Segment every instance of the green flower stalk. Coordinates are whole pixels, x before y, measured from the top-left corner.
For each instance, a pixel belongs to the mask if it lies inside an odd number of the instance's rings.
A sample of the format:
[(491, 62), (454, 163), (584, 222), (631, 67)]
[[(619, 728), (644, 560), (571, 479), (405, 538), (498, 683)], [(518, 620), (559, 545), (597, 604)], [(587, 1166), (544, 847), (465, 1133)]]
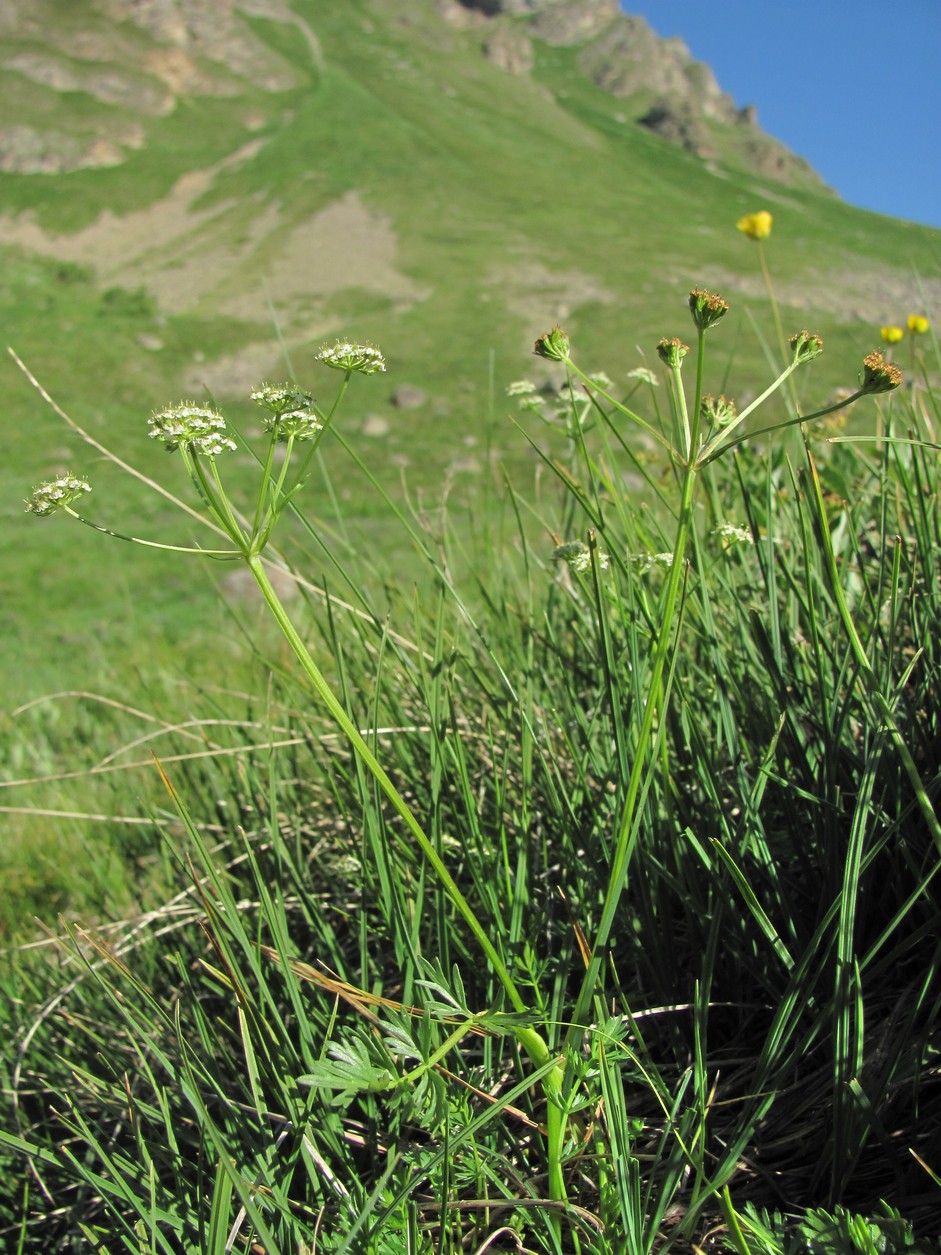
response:
[[(418, 849), (477, 943), (483, 957), (515, 1013), (525, 1017), (527, 1007), (508, 968), (488, 930), (461, 891), (433, 843), (324, 676), (276, 594), (260, 555), (280, 514), (303, 483), (304, 471), (323, 433), (329, 425), (353, 373), (374, 374), (385, 370), (384, 357), (376, 347), (339, 342), (318, 354), (317, 360), (346, 374), (330, 412), (321, 416), (308, 392), (292, 384), (260, 386), (251, 396), (269, 414), (265, 424), (270, 437), (253, 525), (243, 526), (226, 492), (215, 461), (217, 454), (237, 448), (219, 411), (187, 402), (154, 413), (149, 421), (150, 437), (162, 441), (169, 452), (179, 451), (187, 471), (215, 523), (227, 534), (234, 548), (210, 552), (207, 556), (241, 559), (246, 564), (311, 687), (404, 826), (407, 835)], [(565, 1066), (553, 1057), (541, 1032), (525, 1023), (513, 1028), (517, 1043), (535, 1068), (540, 1070), (547, 1104), (546, 1117), (550, 1194), (558, 1202), (565, 1202), (566, 1188), (562, 1170), (565, 1122), (561, 1093)], [(43, 516), (62, 508), (97, 531), (152, 547), (190, 552), (202, 552), (121, 535), (82, 519), (69, 506), (91, 488), (79, 477), (68, 475), (38, 486), (25, 506), (29, 512)], [(310, 441), (301, 471), (287, 482), (287, 469), (294, 440)], [(283, 440), (288, 444), (284, 464), (276, 483), (272, 476), (274, 443)]]

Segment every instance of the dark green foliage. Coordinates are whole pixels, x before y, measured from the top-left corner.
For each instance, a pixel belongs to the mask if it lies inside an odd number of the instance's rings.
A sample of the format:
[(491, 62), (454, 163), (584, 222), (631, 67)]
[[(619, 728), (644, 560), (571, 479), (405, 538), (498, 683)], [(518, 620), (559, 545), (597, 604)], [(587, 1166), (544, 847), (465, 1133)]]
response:
[[(941, 707), (937, 450), (891, 434), (927, 435), (930, 391), (884, 404), (879, 441), (831, 446), (824, 428), (740, 449), (704, 468), (683, 569), (657, 559), (673, 545), (676, 461), (637, 453), (619, 412), (588, 400), (573, 387), (557, 498), (496, 491), (482, 505), (472, 554), (446, 512), (419, 523), (397, 516), (431, 573), (416, 594), (375, 572), (336, 519), (335, 578), (348, 600), (312, 586), (292, 612), (333, 687), (455, 880), (523, 996), (524, 1011), (513, 1011), (456, 907), (362, 761), (321, 715), (287, 658), (255, 638), (270, 681), (263, 698), (194, 690), (209, 751), (169, 762), (178, 732), (161, 747), (177, 823), (167, 831), (179, 892), (162, 907), (113, 927), (69, 928), (58, 947), (20, 954), (9, 970), (8, 1154), (7, 1241), (22, 1230), (26, 1249), (422, 1251), (480, 1250), (504, 1233), (512, 1249), (618, 1255), (706, 1242), (738, 1253), (928, 1251), (941, 1209), (931, 1169), (940, 1134), (937, 843), (931, 822)], [(624, 823), (628, 779), (639, 755), (645, 764), (620, 901), (589, 1015), (574, 1034), (570, 1022), (586, 969), (579, 941), (599, 932)], [(552, 1102), (566, 1112), (561, 1164), (568, 1204), (552, 1197), (544, 1129)], [(582, 572), (552, 562), (555, 542), (585, 537)], [(534, 1025), (550, 1045), (546, 1066), (530, 1063), (517, 1044)], [(667, 623), (678, 644), (652, 693), (653, 655)], [(675, 621), (662, 617), (672, 569), (684, 571)], [(626, 468), (641, 476), (630, 502), (619, 487)], [(657, 713), (649, 746), (640, 732), (651, 701)], [(556, 1056), (565, 1059), (564, 1086), (550, 1088)]]

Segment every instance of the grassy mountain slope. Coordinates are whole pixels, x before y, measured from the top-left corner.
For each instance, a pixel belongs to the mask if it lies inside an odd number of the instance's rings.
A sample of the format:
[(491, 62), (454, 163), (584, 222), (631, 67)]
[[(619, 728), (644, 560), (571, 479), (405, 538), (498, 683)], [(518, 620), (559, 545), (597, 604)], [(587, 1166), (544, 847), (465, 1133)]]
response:
[[(736, 372), (757, 373), (763, 351), (745, 312), (766, 313), (753, 246), (733, 229), (738, 215), (764, 205), (776, 214), (771, 258), (788, 330), (808, 324), (826, 336), (828, 352), (808, 384), (817, 396), (852, 380), (878, 326), (938, 300), (940, 233), (858, 211), (821, 192), (784, 187), (702, 160), (623, 120), (623, 102), (598, 89), (577, 70), (577, 49), (537, 45), (531, 74), (508, 75), (480, 55), (481, 30), (448, 27), (428, 0), (347, 0), (341, 5), (255, 3), (252, 14), (228, 14), (220, 44), (241, 50), (227, 59), (204, 43), (180, 48), (105, 9), (82, 13), (42, 0), (30, 7), (30, 27), (12, 31), (3, 82), (10, 123), (40, 120), (48, 132), (86, 142), (96, 131), (114, 135), (120, 163), (53, 173), (0, 174), (0, 235), (5, 261), (0, 287), (5, 335), (71, 413), (148, 472), (175, 486), (167, 467), (141, 437), (152, 406), (209, 391), (243, 424), (253, 422), (243, 399), (252, 383), (286, 374), (269, 300), (298, 378), (318, 384), (310, 358), (325, 338), (342, 335), (381, 343), (391, 368), (356, 400), (363, 413), (386, 418), (388, 433), (359, 445), (391, 484), (405, 463), (413, 485), (435, 486), (449, 465), (463, 483), (472, 479), (488, 426), (496, 458), (525, 466), (524, 442), (505, 416), (502, 385), (532, 368), (532, 336), (559, 320), (573, 333), (586, 365), (624, 375), (663, 334), (685, 333), (683, 298), (694, 283), (721, 290), (734, 303)], [(96, 474), (96, 519), (158, 536), (164, 508), (140, 519), (140, 494), (95, 467), (8, 362), (3, 363), (7, 457), (0, 473), (9, 535), (2, 575), (11, 660), (20, 675), (55, 650), (55, 672), (83, 673), (84, 660), (63, 664), (62, 647), (91, 633), (123, 640), (155, 622), (174, 641), (215, 619), (209, 596), (178, 611), (180, 573), (137, 551), (106, 552), (73, 529), (60, 529), (61, 569), (48, 570), (49, 537), (18, 509), (27, 486), (60, 466)], [(339, 469), (337, 490), (354, 500), (368, 529), (370, 505), (354, 473)], [(390, 395), (401, 383), (421, 387), (428, 400), (408, 413), (390, 408)], [(68, 91), (49, 85), (35, 68), (40, 53), (71, 73)], [(103, 100), (101, 78), (120, 70), (132, 86)], [(109, 562), (106, 588), (92, 587), (91, 563)]]

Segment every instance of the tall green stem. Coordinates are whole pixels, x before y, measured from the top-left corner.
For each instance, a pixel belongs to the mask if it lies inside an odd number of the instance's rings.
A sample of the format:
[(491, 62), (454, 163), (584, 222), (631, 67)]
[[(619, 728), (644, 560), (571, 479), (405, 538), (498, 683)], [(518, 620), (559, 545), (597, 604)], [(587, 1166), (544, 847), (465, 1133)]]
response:
[[(257, 554), (251, 554), (246, 560), (267, 604), (311, 684), (353, 750), (370, 772), (416, 842), (482, 950), (515, 1011), (525, 1013), (526, 1006), (503, 960), (420, 824), (332, 690), (294, 626), (278, 597)], [(547, 1100), (547, 1139), (550, 1196), (557, 1201), (564, 1201), (566, 1195), (561, 1163), (565, 1126), (561, 1097), (564, 1070), (561, 1062), (544, 1078), (543, 1087)], [(546, 1041), (534, 1028), (519, 1025), (514, 1034), (534, 1066), (540, 1067), (549, 1062), (551, 1057)]]
[(246, 560), (267, 604), (306, 675), (331, 716), (346, 737), (351, 747), (373, 776), (397, 813), (402, 819), (454, 904), (472, 932), (516, 1011), (523, 1012), (526, 1008), (517, 988), (502, 959), (425, 832), (329, 685), (294, 626), (278, 597), (265, 571), (262, 560), (256, 555), (249, 555)]
[(844, 593), (832, 544), (822, 491), (815, 464), (805, 437), (804, 445), (824, 559), (831, 590), (865, 689), (879, 716), (887, 727), (890, 738), (913, 790), (917, 803), (937, 849), (941, 856), (941, 825), (890, 705), (879, 687), (875, 672), (852, 618)]
[[(771, 309), (779, 346), (782, 356), (782, 361), (786, 362), (788, 355), (788, 345), (784, 333), (778, 304), (766, 258), (763, 242), (760, 238), (757, 242), (761, 270)], [(799, 407), (797, 394), (793, 379), (788, 379), (788, 387), (793, 413), (797, 415)]]
[[(690, 454), (685, 462), (677, 529), (672, 562), (663, 597), (659, 634), (647, 688), (647, 698), (641, 725), (634, 748), (634, 756), (619, 824), (602, 913), (595, 937), (590, 960), (578, 995), (566, 1041), (567, 1048), (576, 1048), (583, 1034), (600, 972), (604, 951), (612, 931), (618, 907), (627, 879), (627, 873), (636, 833), (636, 813), (647, 763), (648, 751), (658, 711), (656, 696), (660, 692), (665, 668), (670, 655), (680, 591), (685, 571), (685, 555), (692, 525), (694, 492), (698, 468), (693, 451), (699, 438), (701, 370), (698, 370), (695, 404), (690, 420)], [(685, 412), (685, 400), (677, 366), (674, 374), (679, 403)]]

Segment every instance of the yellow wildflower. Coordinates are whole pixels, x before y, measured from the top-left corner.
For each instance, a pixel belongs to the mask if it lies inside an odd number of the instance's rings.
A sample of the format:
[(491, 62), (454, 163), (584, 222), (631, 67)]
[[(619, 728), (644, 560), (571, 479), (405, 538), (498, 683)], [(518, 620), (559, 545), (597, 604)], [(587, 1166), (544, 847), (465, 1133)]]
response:
[(929, 330), (930, 324), (928, 319), (922, 315), (910, 314), (907, 320), (907, 324), (908, 330), (914, 334), (924, 334)]
[(894, 344), (899, 342), (903, 339), (904, 331), (901, 327), (893, 325), (882, 326), (880, 334), (882, 339), (886, 344)]
[(744, 216), (737, 221), (736, 228), (753, 240), (763, 240), (770, 235), (773, 221), (772, 214), (766, 210), (761, 210)]

